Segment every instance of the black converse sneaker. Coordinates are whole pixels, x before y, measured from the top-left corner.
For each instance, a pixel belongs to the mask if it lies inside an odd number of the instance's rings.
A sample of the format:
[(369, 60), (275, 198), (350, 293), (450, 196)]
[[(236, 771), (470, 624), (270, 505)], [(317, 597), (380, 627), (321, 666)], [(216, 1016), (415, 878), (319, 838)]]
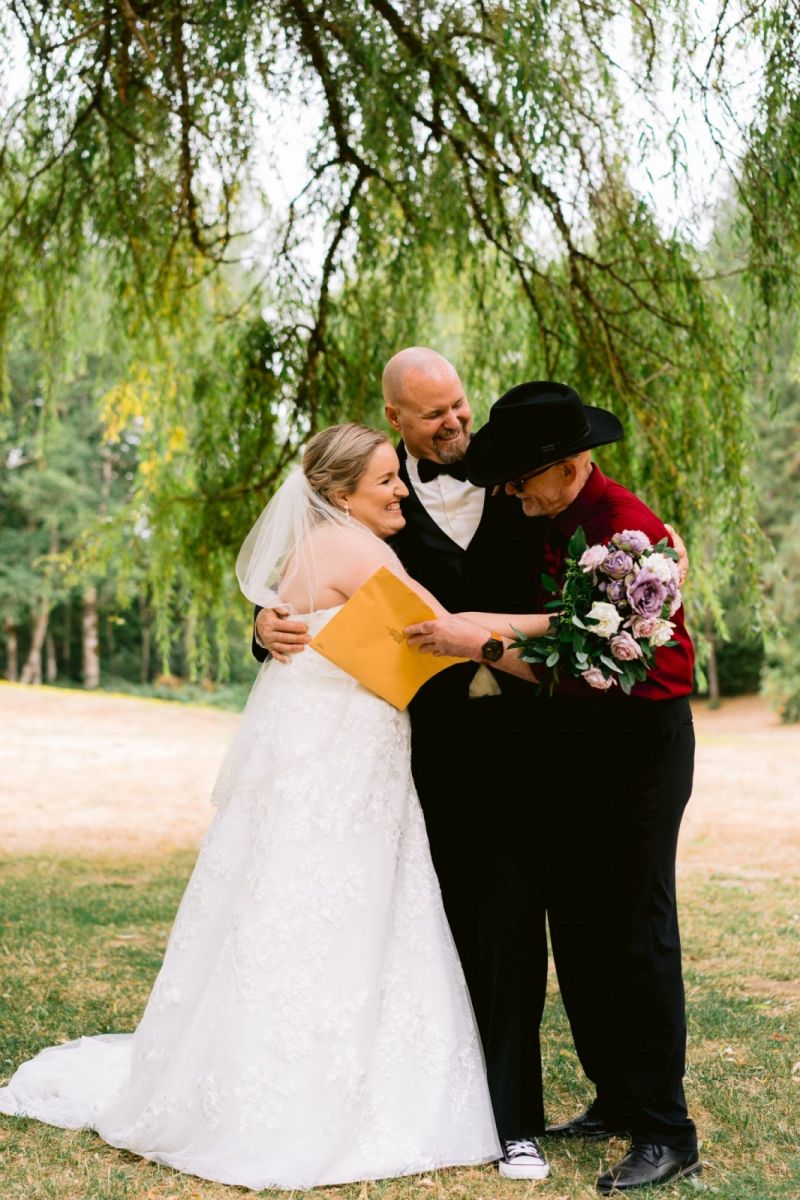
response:
[(549, 1173), (549, 1167), (539, 1146), (532, 1137), (513, 1139), (505, 1139), (502, 1143), (504, 1152), (498, 1164), (499, 1174), (504, 1177), (515, 1179), (545, 1179)]

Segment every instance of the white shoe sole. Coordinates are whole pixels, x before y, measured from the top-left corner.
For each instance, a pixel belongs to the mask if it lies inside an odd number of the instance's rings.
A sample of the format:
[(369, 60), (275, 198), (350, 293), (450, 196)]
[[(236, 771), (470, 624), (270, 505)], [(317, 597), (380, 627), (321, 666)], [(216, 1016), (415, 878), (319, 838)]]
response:
[(537, 1165), (527, 1164), (529, 1165), (507, 1163), (499, 1159), (498, 1168), (500, 1176), (511, 1179), (544, 1179), (548, 1177), (550, 1169), (548, 1164)]

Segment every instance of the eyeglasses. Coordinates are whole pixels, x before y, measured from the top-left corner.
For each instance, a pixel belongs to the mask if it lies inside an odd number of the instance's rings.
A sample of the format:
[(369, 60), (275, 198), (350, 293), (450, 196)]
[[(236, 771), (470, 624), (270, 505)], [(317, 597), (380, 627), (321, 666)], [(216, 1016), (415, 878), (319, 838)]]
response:
[(568, 460), (562, 459), (539, 468), (521, 476), (508, 480), (506, 484), (516, 491), (522, 491), (525, 483), (531, 479), (543, 474), (550, 470), (557, 465), (559, 465)]

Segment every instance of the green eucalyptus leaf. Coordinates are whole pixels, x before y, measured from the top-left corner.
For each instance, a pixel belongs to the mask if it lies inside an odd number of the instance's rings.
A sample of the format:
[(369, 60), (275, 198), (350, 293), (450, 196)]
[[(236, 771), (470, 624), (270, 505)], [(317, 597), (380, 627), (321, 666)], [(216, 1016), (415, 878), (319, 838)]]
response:
[(570, 539), (568, 546), (568, 554), (570, 558), (577, 560), (580, 558), (587, 548), (587, 539), (583, 529), (580, 525), (575, 531)]

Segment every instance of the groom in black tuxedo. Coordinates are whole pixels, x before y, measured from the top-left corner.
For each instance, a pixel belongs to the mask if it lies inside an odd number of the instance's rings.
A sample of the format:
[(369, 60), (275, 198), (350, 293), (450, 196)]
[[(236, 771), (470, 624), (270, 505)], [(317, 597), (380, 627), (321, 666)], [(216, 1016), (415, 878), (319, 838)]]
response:
[[(499, 1136), (506, 1152), (499, 1169), (512, 1178), (542, 1178), (548, 1169), (534, 1138), (544, 1130), (539, 1032), (546, 983), (547, 952), (537, 833), (535, 784), (518, 751), (535, 737), (537, 698), (531, 683), (467, 662), (437, 675), (420, 690), (411, 705), (412, 765), (448, 918), (464, 969), (484, 1047), (489, 1084)], [(410, 575), (428, 587), (449, 611), (534, 612), (542, 551), (542, 523), (521, 518), (505, 494), (469, 484), (462, 461), (469, 445), (472, 417), (461, 381), (451, 364), (431, 350), (413, 347), (394, 356), (383, 373), (387, 421), (400, 435), (400, 474), (410, 493), (401, 506), (407, 523), (391, 542)]]
[[(531, 683), (468, 662), (438, 674), (421, 689), (411, 705), (413, 771), (446, 910), (466, 978), (483, 1043), (495, 1117), (504, 1152), (500, 1173), (511, 1178), (544, 1178), (549, 1170), (535, 1139), (544, 1129), (539, 1031), (546, 985), (547, 955), (541, 864), (544, 850), (538, 834), (536, 769), (530, 770), (521, 749), (535, 743), (538, 699)], [(525, 517), (514, 497), (470, 484), (462, 467), (473, 420), (460, 378), (450, 363), (432, 349), (409, 348), (392, 357), (383, 374), (387, 421), (399, 434), (400, 473), (410, 493), (401, 503), (406, 525), (391, 541), (406, 569), (451, 611), (535, 612), (542, 557), (542, 523)], [(279, 655), (303, 648), (305, 626), (264, 613), (257, 626), (261, 642)]]

